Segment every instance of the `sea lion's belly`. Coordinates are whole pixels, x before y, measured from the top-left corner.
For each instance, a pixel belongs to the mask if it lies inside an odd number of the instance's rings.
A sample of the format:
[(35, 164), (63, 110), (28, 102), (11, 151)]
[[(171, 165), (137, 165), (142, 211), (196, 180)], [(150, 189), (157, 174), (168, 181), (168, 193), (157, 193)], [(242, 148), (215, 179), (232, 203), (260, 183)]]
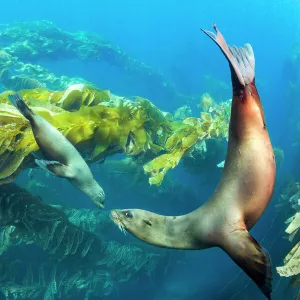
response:
[[(224, 183), (227, 184), (226, 191), (224, 189), (229, 206), (237, 205), (244, 216), (245, 224), (249, 230), (258, 220), (266, 208), (272, 196), (275, 179), (275, 164), (273, 150), (267, 133), (257, 134), (244, 140), (233, 149), (231, 149), (229, 160), (224, 171)], [(227, 195), (229, 190), (232, 195)]]
[(39, 116), (35, 114), (34, 122), (31, 124), (34, 135), (37, 142), (44, 155), (46, 156), (46, 159), (59, 161), (64, 164), (69, 164), (71, 160), (80, 160), (79, 154), (74, 149), (74, 148), (68, 140), (49, 123), (47, 122)]
[(264, 138), (258, 137), (260, 138), (252, 139), (243, 144), (241, 151), (245, 157), (244, 160), (245, 164), (241, 171), (240, 182), (240, 193), (245, 197), (240, 200), (243, 206), (244, 212), (245, 223), (249, 229), (256, 223), (263, 213), (271, 199), (274, 189), (276, 169), (274, 155), (271, 143), (268, 137)]

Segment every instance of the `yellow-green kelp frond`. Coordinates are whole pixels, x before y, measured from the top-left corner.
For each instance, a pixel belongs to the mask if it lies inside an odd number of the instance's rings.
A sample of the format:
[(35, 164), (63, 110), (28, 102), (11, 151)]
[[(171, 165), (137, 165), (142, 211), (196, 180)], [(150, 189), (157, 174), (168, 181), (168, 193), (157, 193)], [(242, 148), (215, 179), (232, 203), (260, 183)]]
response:
[[(155, 158), (144, 166), (145, 172), (150, 175), (149, 184), (160, 185), (164, 177), (168, 170), (177, 166), (185, 152), (196, 144), (201, 135), (200, 130), (195, 126), (183, 123), (167, 140), (164, 149), (167, 153), (161, 155)], [(193, 120), (196, 122), (198, 120)], [(191, 119), (188, 121), (192, 121)]]
[(213, 138), (218, 139), (228, 138), (228, 127), (230, 116), (230, 100), (217, 105), (208, 112), (202, 112), (200, 118), (187, 118), (181, 123), (173, 124), (173, 132), (168, 138), (164, 147), (165, 153), (155, 158), (144, 166), (145, 172), (150, 175), (149, 184), (160, 185), (166, 173), (171, 169), (177, 166), (180, 161), (185, 154), (189, 154), (194, 150), (199, 150), (199, 148), (195, 146), (205, 140)]
[[(36, 88), (36, 89), (20, 91), (20, 93), (23, 97), (23, 98), (29, 102), (29, 105), (39, 107), (44, 104), (35, 101), (38, 100), (52, 104), (63, 109), (67, 111), (75, 111), (79, 110), (81, 106), (94, 106), (99, 104), (110, 100), (110, 96), (109, 91), (103, 90), (98, 89), (90, 85), (86, 84), (76, 84), (69, 86), (65, 91), (57, 91), (53, 92), (44, 88)], [(49, 107), (50, 111), (56, 108)], [(5, 97), (8, 93), (4, 93)]]
[[(24, 90), (20, 93), (31, 108), (54, 126), (68, 138), (85, 156), (89, 162), (93, 162), (118, 152), (123, 152), (129, 155), (136, 155), (148, 151), (155, 153), (163, 149), (165, 141), (171, 132), (170, 116), (161, 112), (151, 103), (147, 100), (139, 98), (135, 101), (124, 100), (117, 97), (110, 97), (109, 92), (83, 85), (72, 86), (66, 91), (53, 92), (45, 89)], [(23, 167), (22, 163), (29, 154), (39, 149), (33, 136), (29, 122), (8, 102), (7, 95), (12, 92), (7, 92), (0, 94), (0, 156), (0, 179), (6, 179)]]
[[(130, 156), (143, 156), (155, 159), (145, 165), (144, 169), (150, 176), (150, 183), (160, 185), (167, 171), (175, 167), (186, 153), (192, 151), (194, 146), (201, 140), (213, 138), (227, 138), (229, 115), (228, 111), (229, 103), (222, 103), (208, 112), (202, 112), (200, 118), (188, 118), (181, 122), (173, 120), (172, 115), (161, 111), (148, 100), (137, 97), (135, 101), (122, 98), (88, 85), (81, 84), (70, 86), (67, 90), (54, 92), (43, 88), (19, 91), (21, 95), (34, 112), (40, 115), (58, 129), (83, 155), (89, 163), (95, 162), (104, 159), (108, 156), (120, 152)], [(10, 104), (7, 98), (10, 91), (0, 94), (0, 180), (9, 181), (24, 167), (29, 166), (34, 161), (30, 154), (39, 149), (33, 136), (29, 122), (21, 115), (15, 107)]]

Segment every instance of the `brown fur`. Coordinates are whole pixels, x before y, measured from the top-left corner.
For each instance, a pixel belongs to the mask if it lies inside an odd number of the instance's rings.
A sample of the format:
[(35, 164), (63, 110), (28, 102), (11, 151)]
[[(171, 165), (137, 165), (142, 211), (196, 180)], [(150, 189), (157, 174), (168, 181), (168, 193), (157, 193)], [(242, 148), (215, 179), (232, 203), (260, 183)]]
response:
[[(202, 249), (216, 246), (221, 248), (251, 277), (268, 299), (271, 299), (271, 264), (268, 254), (254, 238), (248, 232), (256, 223), (262, 215), (271, 199), (274, 188), (276, 170), (273, 150), (266, 127), (263, 109), (254, 81), (254, 58), (252, 50), (249, 44), (244, 48), (233, 48), (229, 48), (220, 32), (215, 28), (217, 34), (205, 31), (219, 46), (230, 64), (232, 77), (233, 94), (229, 132), (228, 149), (222, 176), (213, 196), (203, 205), (191, 213), (181, 216), (163, 216), (142, 210), (114, 210), (112, 214), (114, 221), (137, 237), (155, 246), (182, 249)], [(242, 55), (236, 61), (235, 54)], [(240, 65), (245, 62), (245, 67)], [(247, 58), (243, 62), (243, 57)]]

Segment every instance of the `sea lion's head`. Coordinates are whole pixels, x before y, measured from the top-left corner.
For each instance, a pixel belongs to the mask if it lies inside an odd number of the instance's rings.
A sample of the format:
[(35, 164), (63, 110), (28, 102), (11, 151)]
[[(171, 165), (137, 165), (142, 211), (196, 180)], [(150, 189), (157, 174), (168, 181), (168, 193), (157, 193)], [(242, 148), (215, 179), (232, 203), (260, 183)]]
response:
[(94, 182), (94, 183), (90, 189), (89, 189), (88, 193), (92, 200), (99, 208), (104, 209), (105, 195), (105, 193), (101, 186), (95, 181)]
[(166, 226), (165, 217), (151, 212), (139, 209), (126, 209), (120, 210), (116, 209), (111, 211), (111, 217), (114, 222), (119, 228), (122, 232), (126, 233), (126, 231), (132, 234), (138, 238), (148, 243), (159, 246), (162, 246), (162, 243), (165, 239)]

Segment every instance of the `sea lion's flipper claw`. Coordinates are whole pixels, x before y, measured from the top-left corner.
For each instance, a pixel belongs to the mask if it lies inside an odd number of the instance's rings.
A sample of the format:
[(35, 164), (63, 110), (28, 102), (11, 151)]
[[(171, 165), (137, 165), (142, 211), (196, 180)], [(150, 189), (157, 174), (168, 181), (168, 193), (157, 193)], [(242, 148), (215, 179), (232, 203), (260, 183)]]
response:
[(214, 24), (213, 28), (214, 27), (216, 34), (206, 30), (202, 30), (205, 34), (211, 38), (219, 47), (225, 56), (229, 63), (231, 67), (232, 74), (236, 77), (239, 83), (243, 86), (250, 83), (254, 81), (255, 73), (254, 68), (255, 70), (255, 63), (254, 54), (251, 45), (246, 43), (244, 47), (229, 47), (223, 36)]
[(213, 40), (216, 41), (216, 34), (213, 32), (206, 30), (201, 29), (203, 32)]
[(228, 242), (224, 249), (230, 256), (256, 284), (267, 298), (267, 299), (271, 299), (272, 286), (272, 282), (271, 261), (268, 252), (250, 235), (248, 231), (244, 230), (240, 230), (232, 233), (228, 238)]
[(57, 161), (50, 161), (39, 159), (35, 159), (36, 164), (41, 168), (46, 171), (50, 173), (55, 176), (66, 178), (71, 178), (73, 177), (73, 173), (70, 167), (64, 165)]

